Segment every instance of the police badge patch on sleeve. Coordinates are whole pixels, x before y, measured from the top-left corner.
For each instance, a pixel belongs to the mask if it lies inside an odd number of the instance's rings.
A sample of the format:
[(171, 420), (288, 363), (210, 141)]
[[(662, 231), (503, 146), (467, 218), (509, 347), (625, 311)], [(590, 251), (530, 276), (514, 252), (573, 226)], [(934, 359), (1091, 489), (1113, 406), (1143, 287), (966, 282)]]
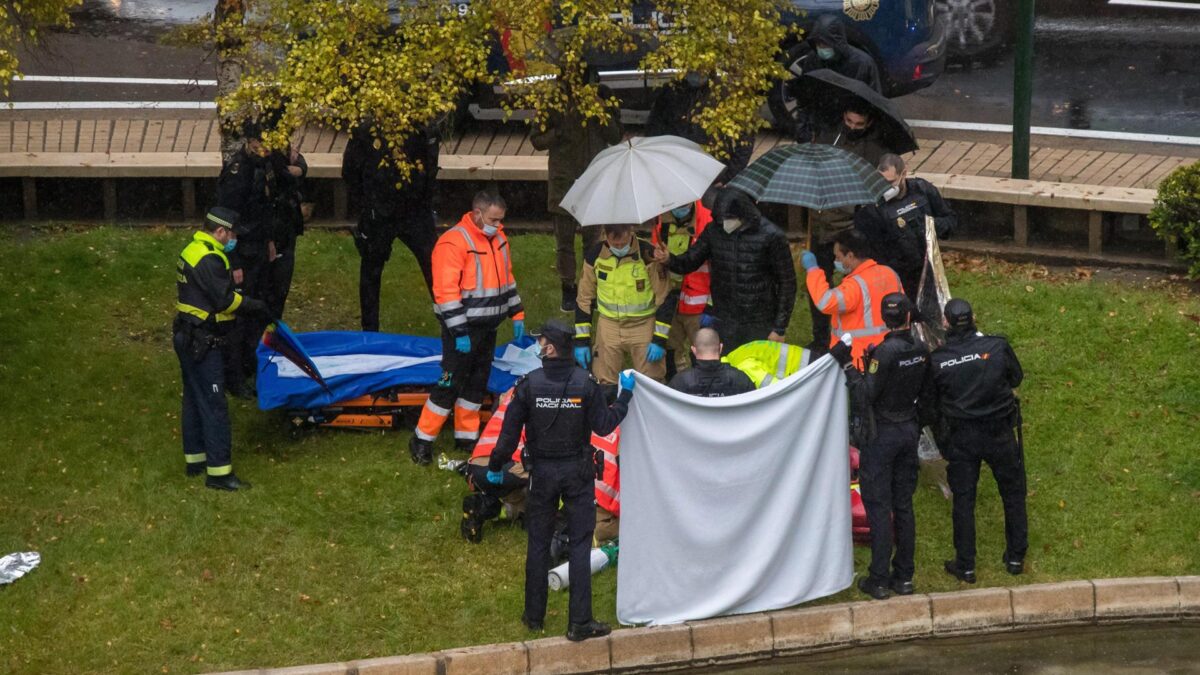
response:
[(871, 20), (879, 8), (879, 4), (880, 0), (843, 0), (843, 9), (845, 14), (856, 21), (867, 21)]
[(868, 371), (870, 374), (874, 374), (877, 372), (879, 364), (878, 360), (872, 359), (870, 362)]

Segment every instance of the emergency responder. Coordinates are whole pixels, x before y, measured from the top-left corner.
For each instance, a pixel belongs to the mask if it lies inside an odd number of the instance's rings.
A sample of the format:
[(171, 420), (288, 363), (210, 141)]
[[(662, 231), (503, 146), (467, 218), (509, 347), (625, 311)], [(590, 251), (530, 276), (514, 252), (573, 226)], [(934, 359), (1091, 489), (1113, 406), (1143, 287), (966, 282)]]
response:
[(1002, 560), (1008, 573), (1018, 575), (1023, 572), (1028, 533), (1026, 510), (1026, 476), (1024, 464), (1019, 403), (1013, 391), (1023, 380), (1023, 370), (1008, 341), (1002, 337), (983, 335), (976, 330), (971, 304), (961, 299), (953, 299), (945, 305), (943, 312), (947, 335), (946, 343), (932, 353), (929, 374), (941, 435), (947, 442), (938, 442), (948, 462), (947, 477), (953, 496), (952, 520), (956, 559), (944, 562), (946, 572), (964, 582), (975, 583), (975, 501), (981, 461), (987, 462), (997, 483), (1004, 510), (1006, 548)]
[(472, 491), (463, 498), (460, 532), (467, 541), (478, 544), (482, 539), (484, 523), (501, 515), (503, 509), (513, 519), (523, 518), (526, 490), (529, 483), (529, 474), (525, 469), (518, 449), (501, 467), (503, 478), (499, 485), (489, 483), (487, 476), (491, 454), (499, 438), (499, 432), (513, 394), (512, 390), (505, 393), (488, 423), (483, 436), (479, 439), (465, 468), (465, 477)]
[[(606, 123), (580, 114), (578, 104), (569, 87), (564, 86), (565, 110), (551, 113), (543, 129), (534, 129), (530, 135), (530, 142), (536, 149), (548, 151), (547, 207), (551, 214), (556, 241), (556, 268), (560, 279), (561, 295), (560, 309), (564, 312), (574, 312), (577, 295), (575, 237), (576, 231), (580, 229), (585, 254), (600, 240), (599, 228), (589, 227), (581, 228), (573, 216), (560, 206), (560, 202), (597, 154), (607, 148), (620, 142), (623, 134), (618, 111), (612, 110)], [(596, 96), (602, 101), (608, 101), (613, 95), (607, 86), (600, 85)], [(599, 76), (590, 68), (587, 76), (593, 80)]]
[(237, 213), (216, 206), (207, 213), (202, 228), (182, 251), (177, 264), (177, 313), (173, 326), (173, 345), (180, 363), (183, 386), (181, 426), (187, 476), (207, 474), (206, 487), (232, 491), (251, 487), (233, 474), (231, 462), (231, 432), (226, 400), (222, 345), (236, 313), (265, 317), (268, 312), (263, 301), (243, 296), (235, 290), (228, 257), (237, 244)]
[[(848, 104), (841, 113), (841, 122), (839, 126), (817, 134), (813, 142), (837, 147), (861, 158), (876, 167), (884, 155), (894, 151), (886, 144), (881, 134), (881, 126), (875, 123), (875, 111), (865, 103), (856, 99)], [(851, 206), (810, 212), (812, 248), (819, 266), (824, 272), (827, 283), (832, 283), (834, 267), (833, 242), (839, 233), (853, 229), (855, 209)], [(815, 353), (824, 353), (831, 342), (830, 321), (827, 315), (810, 302), (813, 336), (813, 341), (809, 346)]]
[(524, 311), (512, 271), (510, 247), (501, 222), (506, 212), (506, 202), (498, 195), (480, 191), (473, 199), (472, 209), (439, 238), (433, 252), (433, 279), (434, 311), (442, 327), (442, 373), (425, 404), (410, 444), (410, 453), (414, 462), (424, 466), (432, 461), (432, 445), (450, 413), (454, 413), (455, 440), (459, 449), (470, 450), (479, 438), (481, 405), (491, 371), (498, 326), (508, 317), (512, 317), (514, 339), (524, 338)]
[(721, 397), (739, 394), (755, 390), (755, 385), (745, 373), (731, 365), (721, 361), (722, 345), (718, 333), (709, 327), (697, 330), (691, 349), (696, 361), (695, 366), (680, 372), (670, 381), (669, 386), (673, 389), (692, 395), (706, 397)]
[[(660, 382), (665, 379), (665, 359), (667, 339), (676, 304), (666, 301), (671, 286), (666, 267), (655, 260), (654, 246), (635, 237), (632, 225), (604, 225), (604, 240), (587, 252), (580, 278), (575, 314), (576, 359), (583, 368), (590, 366), (601, 384), (614, 385), (623, 366), (626, 353), (630, 355), (634, 369)], [(593, 324), (593, 308), (597, 316)]]
[[(874, 418), (875, 437), (860, 450), (859, 480), (871, 536), (871, 560), (868, 574), (859, 579), (858, 589), (875, 599), (888, 598), (889, 590), (899, 595), (913, 594), (915, 527), (912, 499), (916, 488), (918, 472), (919, 407), (929, 362), (929, 353), (925, 345), (915, 339), (910, 329), (911, 305), (903, 293), (890, 293), (882, 299), (880, 314), (889, 330), (882, 342), (867, 351), (864, 379), (867, 399)], [(843, 366), (851, 362), (851, 350), (840, 341), (830, 350)], [(848, 378), (861, 377), (857, 370), (848, 369)]]
[(762, 216), (749, 196), (735, 188), (723, 188), (717, 193), (713, 208), (713, 221), (684, 254), (672, 255), (661, 243), (656, 255), (668, 264), (670, 271), (681, 274), (694, 272), (707, 262), (710, 267), (712, 312), (723, 340), (723, 351), (728, 352), (748, 342), (765, 339), (783, 342), (795, 303), (796, 289), (796, 273), (787, 238), (778, 227)]
[[(268, 292), (271, 237), (274, 224), (274, 199), (277, 181), (275, 170), (267, 158), (268, 152), (262, 142), (262, 126), (249, 120), (242, 127), (243, 146), (222, 168), (217, 185), (217, 205), (238, 214), (237, 249), (229, 258), (235, 285), (243, 296), (266, 301)], [(253, 379), (257, 371), (255, 351), (265, 325), (264, 320), (256, 316), (238, 316), (227, 338), (226, 349), (226, 380), (230, 393), (241, 398), (255, 397)]]
[[(675, 314), (668, 334), (667, 347), (667, 362), (668, 378), (691, 367), (692, 362), (689, 351), (695, 334), (700, 328), (703, 315), (709, 304), (710, 282), (709, 266), (707, 262), (697, 270), (685, 275), (671, 273), (672, 297), (678, 297)], [(656, 245), (665, 240), (670, 254), (681, 255), (692, 245), (712, 220), (711, 211), (698, 200), (696, 202), (673, 209), (662, 215), (653, 230), (651, 242)]]
[(525, 605), (522, 621), (530, 630), (542, 631), (547, 598), (550, 545), (556, 512), (561, 498), (568, 522), (570, 586), (568, 640), (577, 641), (609, 634), (610, 627), (592, 618), (590, 552), (596, 520), (594, 501), (596, 466), (590, 440), (591, 434), (609, 435), (625, 417), (635, 382), (632, 372), (620, 374), (620, 392), (614, 404), (608, 406), (600, 385), (583, 369), (576, 367), (571, 357), (572, 331), (567, 325), (551, 319), (537, 336), (544, 364), (519, 380), (504, 421), (499, 440), (490, 458), (488, 478), (495, 486), (504, 483), (503, 465), (509, 461), (524, 428), (526, 439), (526, 467), (532, 474), (526, 513), (528, 537), (525, 585)]
[(834, 243), (835, 269), (845, 275), (837, 288), (830, 288), (825, 273), (818, 265), (815, 255), (809, 251), (803, 252), (801, 260), (806, 272), (806, 285), (814, 306), (823, 313), (832, 317), (833, 334), (826, 346), (826, 351), (835, 344), (841, 335), (848, 334), (852, 337), (852, 357), (855, 365), (861, 368), (862, 358), (867, 348), (881, 342), (887, 329), (880, 317), (880, 302), (888, 293), (903, 293), (899, 278), (893, 270), (869, 258), (867, 241), (857, 231), (849, 230), (838, 233)]
[(879, 203), (862, 207), (855, 212), (854, 225), (869, 242), (872, 256), (877, 262), (889, 266), (899, 275), (906, 295), (916, 307), (922, 274), (926, 267), (926, 215), (934, 218), (936, 234), (940, 238), (947, 238), (957, 225), (957, 216), (933, 185), (921, 178), (909, 178), (904, 160), (897, 155), (889, 153), (881, 158), (878, 165), (879, 173), (891, 185)]
[(354, 233), (354, 242), (360, 257), (359, 292), (362, 331), (379, 331), (380, 289), (384, 268), (391, 255), (394, 240), (398, 238), (413, 253), (427, 286), (433, 288), (432, 251), (437, 240), (436, 215), (433, 208), (439, 157), (439, 137), (434, 126), (415, 131), (406, 137), (399, 152), (413, 168), (406, 178), (396, 168), (391, 146), (376, 137), (378, 133), (369, 121), (353, 129), (343, 155), (342, 174), (350, 194), (360, 206), (360, 214)]

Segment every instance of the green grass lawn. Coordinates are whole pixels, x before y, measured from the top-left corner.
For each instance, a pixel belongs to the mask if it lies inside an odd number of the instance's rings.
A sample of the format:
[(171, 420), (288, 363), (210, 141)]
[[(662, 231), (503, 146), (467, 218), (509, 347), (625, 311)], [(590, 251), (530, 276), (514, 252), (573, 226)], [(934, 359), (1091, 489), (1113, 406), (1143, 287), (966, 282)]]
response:
[[(190, 672), (347, 660), (530, 637), (521, 626), (524, 535), (516, 528), (489, 525), (482, 545), (468, 545), (458, 535), (459, 503), (465, 488), (459, 476), (409, 462), (406, 433), (375, 434), (323, 431), (292, 440), (281, 417), (234, 400), (234, 466), (255, 488), (242, 494), (217, 493), (184, 476), (179, 437), (179, 370), (170, 344), (175, 258), (190, 234), (180, 231), (12, 229), (0, 231), (6, 259), (0, 277), (0, 553), (34, 549), (44, 556), (40, 569), (0, 591), (0, 671), (21, 673)], [(1023, 363), (1031, 541), (1027, 575), (1017, 580), (1001, 572), (1002, 513), (990, 474), (984, 471), (978, 510), (981, 587), (1105, 576), (1200, 574), (1200, 368), (1197, 364), (1200, 299), (1184, 286), (1163, 282), (1103, 282), (1081, 273), (1049, 274), (1041, 267), (961, 259), (950, 270), (953, 291), (974, 302), (982, 329), (1009, 335)], [(288, 319), (297, 330), (357, 327), (357, 258), (348, 235), (315, 231), (302, 239)], [(952, 553), (948, 504), (933, 484), (922, 483), (918, 493), (918, 591), (944, 591), (960, 587), (939, 568)], [(399, 246), (385, 278), (383, 329), (433, 335), (436, 325), (409, 252)], [(514, 261), (532, 326), (558, 311), (551, 238), (531, 235), (514, 238)], [(614, 622), (615, 574), (608, 570), (595, 579), (597, 618)], [(566, 595), (553, 593), (547, 625), (550, 635), (565, 631)], [(799, 302), (791, 341), (807, 343), (808, 313)], [(847, 590), (827, 602), (860, 599)], [(865, 565), (866, 549), (858, 548), (858, 570)]]

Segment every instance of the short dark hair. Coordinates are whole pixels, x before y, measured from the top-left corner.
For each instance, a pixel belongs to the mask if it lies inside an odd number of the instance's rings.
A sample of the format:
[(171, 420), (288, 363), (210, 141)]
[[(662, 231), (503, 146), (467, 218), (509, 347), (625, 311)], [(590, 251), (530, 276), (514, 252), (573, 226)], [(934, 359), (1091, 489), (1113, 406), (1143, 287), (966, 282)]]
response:
[(906, 165), (903, 159), (899, 155), (888, 153), (881, 156), (877, 167), (880, 172), (887, 170), (892, 170), (898, 173), (902, 173), (906, 170)]
[(472, 205), (473, 209), (485, 210), (493, 206), (499, 207), (500, 209), (507, 210), (507, 205), (504, 199), (497, 193), (484, 190), (476, 193), (473, 198)]
[(869, 258), (871, 255), (871, 248), (867, 239), (857, 230), (853, 229), (838, 232), (834, 239), (835, 245), (840, 246), (843, 251), (850, 253), (861, 259)]
[(853, 98), (847, 102), (844, 111), (851, 112), (865, 117), (869, 120), (874, 120), (875, 116), (875, 108), (857, 98)]

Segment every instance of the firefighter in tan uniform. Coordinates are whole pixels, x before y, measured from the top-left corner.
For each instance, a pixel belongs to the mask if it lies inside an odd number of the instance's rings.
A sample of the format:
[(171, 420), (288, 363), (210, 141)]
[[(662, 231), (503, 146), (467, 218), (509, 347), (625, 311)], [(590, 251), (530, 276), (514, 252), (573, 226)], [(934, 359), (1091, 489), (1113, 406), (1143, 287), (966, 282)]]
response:
[(576, 360), (585, 368), (590, 366), (600, 384), (616, 384), (627, 353), (630, 357), (634, 369), (659, 381), (664, 381), (666, 372), (665, 358), (668, 335), (676, 307), (674, 302), (666, 302), (671, 286), (668, 270), (653, 259), (653, 245), (635, 238), (632, 225), (606, 225), (604, 240), (587, 252), (579, 284), (576, 306)]

